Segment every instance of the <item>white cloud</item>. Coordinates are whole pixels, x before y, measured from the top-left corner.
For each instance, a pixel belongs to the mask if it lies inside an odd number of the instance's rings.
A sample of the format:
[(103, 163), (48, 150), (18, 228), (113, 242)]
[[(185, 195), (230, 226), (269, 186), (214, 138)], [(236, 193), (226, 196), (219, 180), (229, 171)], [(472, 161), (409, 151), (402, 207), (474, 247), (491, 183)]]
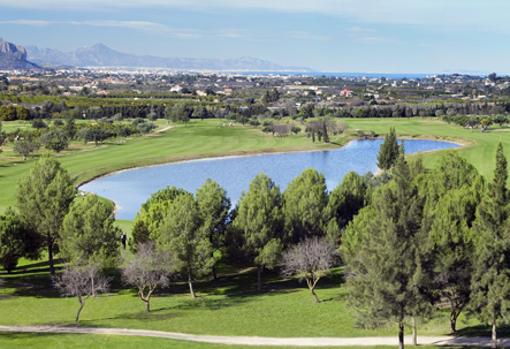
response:
[(388, 24), (422, 26), (429, 29), (450, 30), (472, 30), (496, 33), (510, 34), (510, 23), (507, 18), (510, 11), (510, 1), (506, 0), (355, 0), (106, 0), (0, 0), (0, 12), (2, 7), (37, 9), (100, 11), (122, 8), (151, 8), (155, 9), (176, 8), (201, 11), (214, 10), (226, 11), (231, 10), (258, 10), (291, 13), (312, 13), (329, 16), (334, 16), (354, 22), (364, 24)]

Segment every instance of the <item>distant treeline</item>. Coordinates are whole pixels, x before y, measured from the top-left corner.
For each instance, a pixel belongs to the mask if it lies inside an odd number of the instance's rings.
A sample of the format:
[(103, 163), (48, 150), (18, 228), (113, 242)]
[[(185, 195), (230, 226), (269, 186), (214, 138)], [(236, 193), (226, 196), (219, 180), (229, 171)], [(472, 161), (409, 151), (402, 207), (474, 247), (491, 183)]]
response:
[(20, 104), (10, 104), (0, 105), (0, 121), (25, 120), (53, 118), (97, 119), (110, 118), (122, 119), (127, 118), (146, 118), (151, 119), (166, 118), (176, 121), (186, 121), (190, 119), (225, 118), (246, 122), (246, 118), (282, 117), (289, 116), (293, 118), (305, 119), (318, 116), (332, 116), (342, 118), (372, 118), (435, 117), (446, 117), (458, 115), (499, 115), (510, 114), (510, 101), (490, 102), (474, 102), (405, 104), (349, 106), (339, 106), (322, 108), (313, 103), (308, 103), (298, 108), (294, 105), (281, 105), (270, 107), (255, 100), (251, 100), (241, 103), (212, 105), (207, 102), (181, 102), (155, 104), (152, 100), (145, 103), (127, 101), (123, 104), (119, 103), (105, 105), (79, 106), (68, 106), (65, 102), (57, 103), (48, 101), (36, 106)]

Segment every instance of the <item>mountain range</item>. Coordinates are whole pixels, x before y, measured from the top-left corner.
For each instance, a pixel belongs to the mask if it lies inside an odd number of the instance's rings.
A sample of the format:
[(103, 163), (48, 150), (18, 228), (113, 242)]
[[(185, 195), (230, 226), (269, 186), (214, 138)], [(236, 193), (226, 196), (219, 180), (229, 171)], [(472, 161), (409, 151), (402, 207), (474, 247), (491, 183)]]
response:
[(19, 45), (14, 44), (6, 41), (0, 38), (0, 69), (38, 69), (39, 67), (35, 64), (27, 60), (27, 52), (25, 48)]
[(99, 43), (92, 46), (78, 49), (74, 51), (66, 52), (54, 49), (43, 48), (39, 48), (35, 46), (28, 46), (27, 49), (29, 59), (39, 65), (46, 67), (60, 67), (64, 66), (81, 67), (118, 67), (141, 68), (162, 68), (180, 70), (202, 70), (245, 71), (309, 71), (310, 69), (302, 67), (290, 67), (284, 66), (265, 60), (249, 57), (245, 57), (229, 59), (207, 59), (193, 58), (159, 57), (151, 55), (137, 55), (125, 53), (115, 50), (103, 44)]

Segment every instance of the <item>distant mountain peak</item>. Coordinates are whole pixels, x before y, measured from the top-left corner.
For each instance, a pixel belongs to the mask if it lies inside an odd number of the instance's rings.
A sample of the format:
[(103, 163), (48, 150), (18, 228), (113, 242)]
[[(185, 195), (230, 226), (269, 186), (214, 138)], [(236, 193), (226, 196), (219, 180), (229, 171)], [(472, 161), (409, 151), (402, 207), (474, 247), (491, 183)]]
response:
[(148, 54), (137, 55), (125, 53), (113, 49), (102, 43), (97, 43), (91, 46), (80, 48), (71, 52), (64, 52), (53, 49), (43, 49), (33, 46), (28, 47), (28, 56), (35, 62), (44, 66), (106, 67), (154, 68), (163, 68), (179, 70), (221, 70), (225, 71), (232, 70), (280, 70), (311, 71), (307, 68), (282, 66), (278, 64), (265, 60), (247, 56), (229, 59), (199, 59), (195, 58), (159, 57)]
[(12, 43), (0, 38), (0, 69), (38, 69), (39, 67), (33, 63), (27, 60), (27, 50), (23, 46)]

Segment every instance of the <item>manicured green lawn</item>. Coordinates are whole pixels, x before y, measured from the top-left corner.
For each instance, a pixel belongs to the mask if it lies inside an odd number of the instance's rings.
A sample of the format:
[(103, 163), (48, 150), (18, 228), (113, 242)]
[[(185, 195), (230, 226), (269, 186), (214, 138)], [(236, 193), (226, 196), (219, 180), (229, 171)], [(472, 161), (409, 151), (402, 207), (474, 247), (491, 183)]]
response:
[[(318, 292), (323, 302), (316, 305), (307, 290), (295, 280), (283, 280), (276, 274), (265, 275), (265, 290), (261, 293), (255, 292), (255, 272), (251, 268), (236, 274), (229, 274), (224, 271), (219, 281), (206, 281), (195, 284), (200, 296), (195, 302), (188, 296), (186, 285), (175, 283), (167, 289), (159, 292), (152, 305), (153, 313), (144, 313), (142, 304), (133, 290), (126, 289), (117, 278), (109, 294), (88, 300), (82, 314), (81, 325), (96, 327), (118, 327), (148, 329), (201, 334), (232, 335), (250, 335), (284, 337), (315, 336), (355, 336), (396, 335), (396, 326), (376, 329), (361, 329), (356, 324), (356, 313), (347, 303), (347, 291), (343, 285), (340, 270), (332, 277), (321, 282)], [(73, 324), (74, 316), (78, 303), (75, 298), (63, 298), (52, 288), (49, 275), (36, 264), (34, 273), (15, 274), (10, 276), (3, 274), (6, 282), (0, 294), (0, 325), (20, 325), (49, 324), (68, 325)], [(436, 318), (419, 326), (419, 334), (447, 334), (449, 330), (447, 313), (440, 312)], [(462, 319), (459, 324), (460, 329), (477, 324), (473, 321), (466, 321)], [(31, 268), (25, 264), (22, 269)]]
[[(489, 177), (491, 176), (495, 166), (495, 155), (497, 144), (501, 141), (505, 148), (505, 154), (510, 159), (510, 129), (504, 129), (492, 130), (483, 133), (478, 130), (465, 129), (459, 126), (454, 125), (450, 125), (438, 119), (426, 118), (412, 118), (410, 119), (343, 119), (349, 126), (351, 131), (355, 129), (372, 130), (380, 134), (386, 133), (389, 127), (395, 127), (399, 136), (405, 136), (418, 137), (422, 136), (464, 141), (468, 144), (461, 149), (457, 150), (460, 154), (476, 167), (484, 176)], [(445, 153), (443, 151), (420, 155), (427, 166), (433, 166), (436, 161)]]
[[(165, 339), (136, 337), (129, 337), (105, 335), (58, 334), (0, 334), (0, 348), (23, 349), (29, 348), (34, 349), (93, 349), (138, 349), (142, 348), (191, 349), (217, 349), (221, 348), (236, 349), (244, 349), (244, 346), (207, 344), (203, 343), (184, 342)], [(259, 349), (279, 349), (283, 348), (288, 349), (297, 349), (293, 347), (275, 347), (265, 346), (263, 347), (251, 346), (248, 348)], [(368, 346), (363, 349), (390, 348), (382, 346)], [(421, 349), (433, 349), (439, 347), (429, 346), (420, 346)], [(340, 347), (343, 349), (354, 349), (347, 347)], [(306, 347), (300, 347), (299, 348), (306, 349)], [(447, 347), (450, 349), (457, 347)], [(325, 349), (329, 348), (321, 347)]]
[[(89, 180), (97, 176), (119, 169), (187, 159), (232, 154), (243, 154), (255, 152), (287, 151), (296, 150), (322, 149), (336, 145), (315, 144), (303, 134), (282, 138), (264, 134), (258, 129), (240, 126), (226, 127), (223, 120), (195, 120), (186, 125), (177, 125), (173, 128), (159, 134), (112, 141), (99, 146), (74, 144), (71, 150), (57, 156), (63, 165), (79, 183)], [(383, 135), (392, 125), (401, 136), (427, 137), (457, 140), (468, 144), (458, 152), (476, 166), (485, 175), (489, 177), (494, 167), (494, 154), (498, 142), (503, 142), (506, 154), (510, 156), (510, 129), (493, 130), (483, 133), (478, 130), (470, 130), (454, 125), (450, 125), (437, 119), (427, 118), (397, 119), (342, 119), (350, 128), (347, 135), (337, 139), (341, 144), (347, 140), (355, 129), (371, 130)], [(17, 182), (32, 166), (34, 159), (24, 162), (10, 152), (0, 153), (0, 212), (14, 203)], [(423, 155), (426, 165), (431, 166), (445, 152), (437, 152)], [(3, 123), (5, 129), (19, 126), (19, 122), (12, 123)], [(166, 121), (157, 120), (158, 128), (164, 128)]]

